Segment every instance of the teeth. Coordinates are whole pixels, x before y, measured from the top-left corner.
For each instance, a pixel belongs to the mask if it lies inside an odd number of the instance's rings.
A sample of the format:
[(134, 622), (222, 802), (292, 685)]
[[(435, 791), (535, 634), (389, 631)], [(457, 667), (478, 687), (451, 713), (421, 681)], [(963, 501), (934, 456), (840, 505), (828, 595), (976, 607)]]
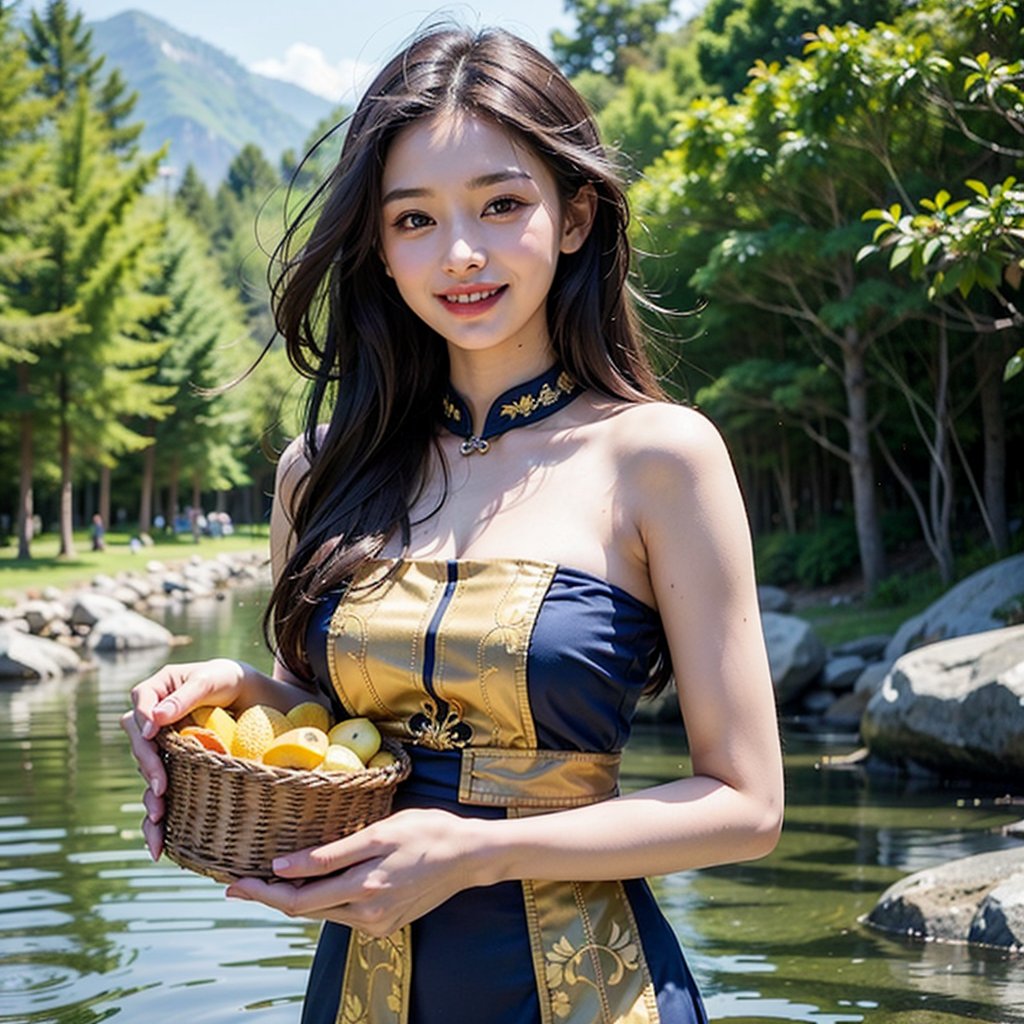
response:
[(500, 290), (496, 288), (488, 291), (445, 296), (446, 301), (453, 303), (464, 304), (469, 304), (479, 302), (491, 297)]

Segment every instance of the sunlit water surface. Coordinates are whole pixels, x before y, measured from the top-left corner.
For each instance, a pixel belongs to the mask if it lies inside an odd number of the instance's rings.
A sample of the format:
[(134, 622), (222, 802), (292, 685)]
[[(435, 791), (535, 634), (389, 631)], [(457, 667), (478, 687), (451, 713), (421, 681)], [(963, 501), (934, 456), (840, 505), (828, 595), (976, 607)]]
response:
[[(0, 685), (0, 1022), (82, 1024), (106, 1020), (203, 1024), (238, 1019), (261, 1024), (295, 1023), (318, 926), (286, 919), (255, 903), (225, 900), (222, 886), (163, 861), (151, 863), (139, 835), (141, 785), (118, 724), (131, 685), (165, 660), (164, 653), (103, 661), (95, 673), (76, 681)], [(958, 857), (1011, 845), (999, 829), (1021, 813), (994, 801), (994, 794), (869, 779), (858, 772), (819, 769), (820, 756), (850, 748), (788, 737), (788, 810), (783, 840), (771, 856), (756, 863), (675, 875), (654, 882), (660, 899), (685, 946), (714, 1021), (937, 1024), (965, 1020), (1024, 1024), (1024, 955), (892, 938), (858, 924), (885, 886), (911, 871)], [(194, 604), (167, 615), (168, 625), (195, 642), (174, 652), (178, 661), (224, 654), (266, 664), (258, 636), (260, 593), (236, 591), (225, 601)], [(678, 737), (645, 730), (636, 735), (625, 760), (624, 787), (633, 788), (675, 776), (687, 764)]]

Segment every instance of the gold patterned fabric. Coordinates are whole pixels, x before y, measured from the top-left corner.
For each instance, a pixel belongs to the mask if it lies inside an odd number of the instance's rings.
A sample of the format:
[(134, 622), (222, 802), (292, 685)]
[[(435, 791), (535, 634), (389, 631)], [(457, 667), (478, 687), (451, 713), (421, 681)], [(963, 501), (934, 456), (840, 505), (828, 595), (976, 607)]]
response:
[[(334, 695), (349, 715), (371, 717), (383, 731), (405, 742), (413, 758), (413, 776), (400, 790), (395, 806), (435, 806), (485, 818), (541, 814), (609, 799), (617, 794), (620, 750), (542, 749), (531, 696), (531, 653), (538, 621), (560, 569), (555, 564), (526, 560), (373, 562), (352, 584), (330, 616), (326, 632), (326, 671)], [(327, 924), (316, 959), (303, 1024), (420, 1024), (420, 1019), (455, 1024), (706, 1024), (701, 1001), (669, 928), (642, 881), (527, 881), (465, 891), (395, 935), (379, 940)], [(631, 621), (620, 604), (626, 599), (600, 580), (589, 580), (604, 602), (582, 599), (571, 643), (580, 643), (584, 628), (613, 632), (619, 621)], [(666, 1017), (659, 1008), (659, 986), (648, 962), (651, 948), (659, 956), (658, 976), (684, 1010)], [(423, 1016), (424, 999), (435, 983), (446, 1004)], [(546, 688), (558, 690), (557, 658), (548, 658)], [(578, 574), (561, 580), (562, 591), (587, 584)], [(605, 686), (609, 709), (621, 700), (613, 686)], [(478, 965), (465, 974), (457, 973), (466, 961)]]

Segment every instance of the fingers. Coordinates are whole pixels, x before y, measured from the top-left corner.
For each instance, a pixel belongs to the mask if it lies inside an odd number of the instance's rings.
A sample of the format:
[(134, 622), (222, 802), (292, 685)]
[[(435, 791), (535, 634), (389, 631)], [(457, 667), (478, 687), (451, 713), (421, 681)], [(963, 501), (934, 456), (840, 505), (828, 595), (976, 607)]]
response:
[(151, 857), (155, 861), (159, 860), (163, 850), (164, 836), (163, 828), (146, 817), (142, 823), (142, 833)]
[(147, 782), (152, 793), (157, 797), (162, 796), (166, 788), (166, 776), (164, 767), (155, 744), (145, 737), (134, 712), (127, 712), (122, 716), (120, 724), (130, 740), (132, 754), (138, 765), (139, 772)]
[(306, 848), (274, 859), (272, 866), (275, 874), (282, 878), (293, 879), (314, 878), (338, 872), (381, 854), (384, 849), (365, 830), (351, 836), (319, 846)]

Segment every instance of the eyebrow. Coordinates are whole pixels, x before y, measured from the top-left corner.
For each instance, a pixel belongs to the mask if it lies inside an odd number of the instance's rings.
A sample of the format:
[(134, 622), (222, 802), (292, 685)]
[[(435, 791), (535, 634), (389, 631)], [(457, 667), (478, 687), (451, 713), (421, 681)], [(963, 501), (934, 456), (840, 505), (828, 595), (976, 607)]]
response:
[[(468, 180), (465, 186), (470, 190), (475, 190), (514, 180), (533, 180), (532, 176), (524, 170), (517, 168), (511, 168), (506, 170), (481, 175)], [(433, 195), (433, 190), (427, 188), (420, 187), (416, 188), (398, 188), (391, 190), (383, 197), (382, 205), (402, 199), (427, 197)]]

